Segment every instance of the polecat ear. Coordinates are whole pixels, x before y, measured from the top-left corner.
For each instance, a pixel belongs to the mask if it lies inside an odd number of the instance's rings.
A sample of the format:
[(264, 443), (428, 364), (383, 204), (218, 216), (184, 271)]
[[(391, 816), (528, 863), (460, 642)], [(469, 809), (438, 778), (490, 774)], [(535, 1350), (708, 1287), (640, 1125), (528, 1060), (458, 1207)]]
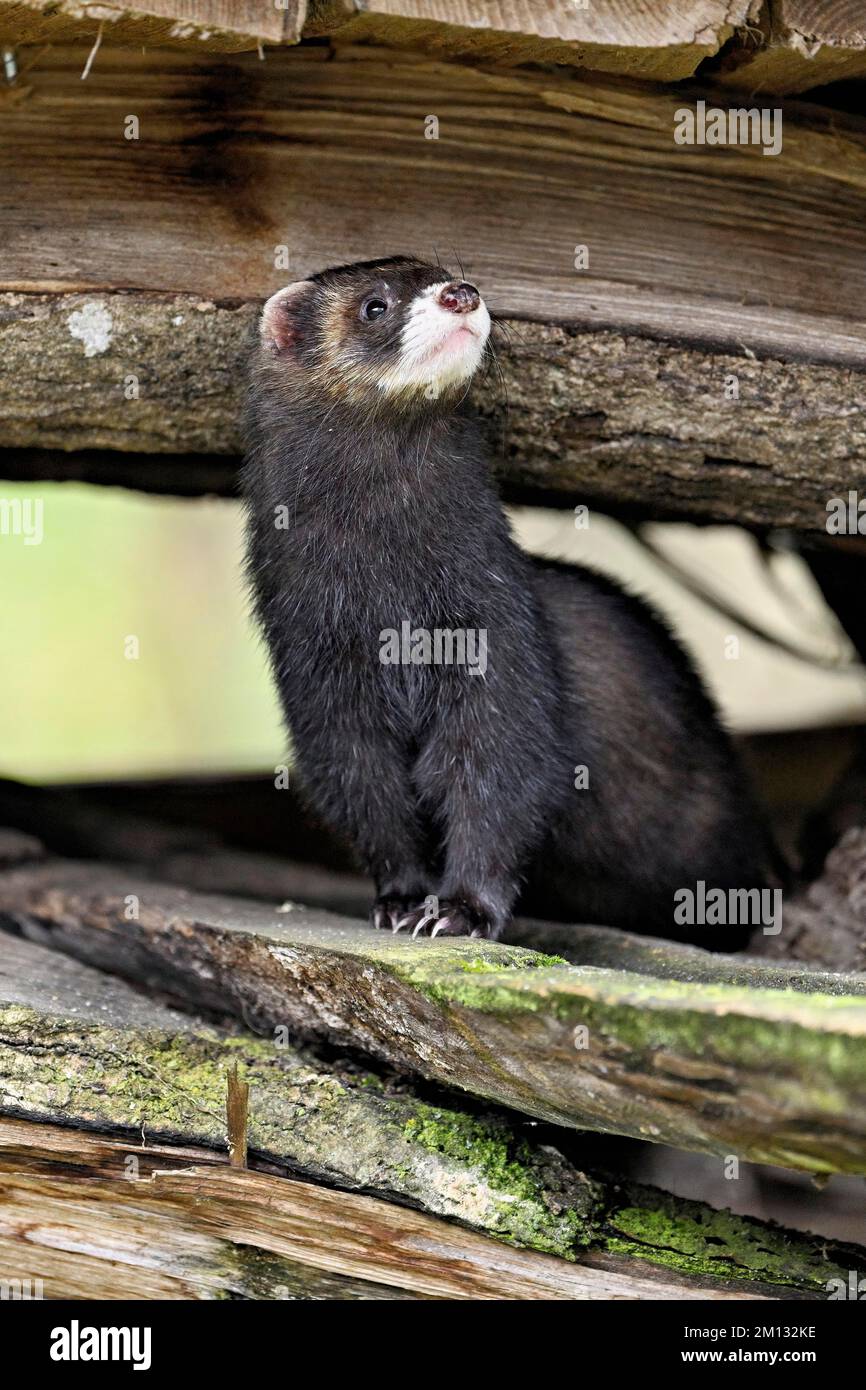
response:
[(260, 321), (260, 333), (263, 344), (277, 352), (284, 352), (296, 343), (299, 335), (296, 311), (300, 306), (300, 302), (311, 288), (310, 282), (305, 280), (292, 283), (272, 295), (265, 304)]

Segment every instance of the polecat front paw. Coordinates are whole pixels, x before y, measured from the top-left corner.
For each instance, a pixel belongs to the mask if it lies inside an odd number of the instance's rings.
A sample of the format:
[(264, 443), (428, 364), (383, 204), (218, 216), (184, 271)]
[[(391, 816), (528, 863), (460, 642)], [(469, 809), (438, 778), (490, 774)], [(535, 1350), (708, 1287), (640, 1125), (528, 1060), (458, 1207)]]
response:
[(487, 938), (496, 934), (491, 916), (478, 904), (466, 898), (440, 900), (432, 896), (427, 898), (422, 906), (416, 906), (402, 917), (393, 928), (394, 932), (405, 931), (414, 937), (465, 936)]

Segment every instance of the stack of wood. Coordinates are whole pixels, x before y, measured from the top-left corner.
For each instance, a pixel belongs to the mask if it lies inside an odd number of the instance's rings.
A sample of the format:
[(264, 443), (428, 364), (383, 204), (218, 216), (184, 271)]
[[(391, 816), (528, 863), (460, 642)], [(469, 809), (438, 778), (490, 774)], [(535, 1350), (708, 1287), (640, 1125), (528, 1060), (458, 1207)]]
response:
[[(505, 4), (495, 0), (286, 0), (145, 0), (109, 7), (64, 0), (0, 0), (2, 197), (0, 471), (7, 480), (77, 479), (194, 496), (235, 491), (242, 364), (259, 304), (280, 285), (327, 265), (405, 250), (461, 257), (503, 325), (500, 359), (509, 405), (501, 468), (510, 495), (637, 516), (789, 529), (827, 554), (827, 503), (862, 488), (866, 464), (866, 121), (839, 80), (866, 77), (866, 31), (857, 5), (806, 0)], [(358, 918), (366, 887), (314, 851), (297, 863), (229, 846), (210, 830), (129, 813), (130, 788), (105, 797), (0, 787), (0, 925), (0, 1279), (42, 1279), (47, 1296), (319, 1298), (816, 1298), (865, 1262), (865, 1252), (679, 1199), (579, 1163), (576, 1130), (626, 1135), (695, 1151), (822, 1174), (866, 1174), (866, 1009), (858, 831), (853, 829), (820, 884), (791, 911), (796, 930), (751, 958), (724, 958), (603, 929), (520, 924), (508, 944), (384, 939)], [(782, 112), (782, 146), (677, 142), (681, 113), (755, 106)], [(858, 535), (845, 539), (846, 574), (862, 575)], [(505, 430), (502, 408), (481, 398), (492, 432)]]

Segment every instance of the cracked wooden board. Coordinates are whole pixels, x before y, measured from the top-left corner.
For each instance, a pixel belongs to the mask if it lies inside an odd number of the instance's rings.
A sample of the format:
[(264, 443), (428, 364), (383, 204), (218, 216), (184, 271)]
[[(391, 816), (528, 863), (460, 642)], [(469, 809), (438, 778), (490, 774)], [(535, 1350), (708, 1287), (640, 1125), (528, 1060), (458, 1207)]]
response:
[(866, 1173), (866, 1001), (861, 997), (662, 978), (590, 966), (574, 966), (513, 946), (473, 941), (413, 941), (377, 934), (364, 924), (302, 907), (282, 912), (259, 903), (189, 893), (140, 878), (122, 868), (58, 862), (9, 872), (0, 878), (0, 913), (34, 940), (49, 943), (94, 964), (177, 994), (191, 1005), (236, 1013), (268, 1030), (281, 1024), (293, 1033), (361, 1049), (380, 1060), (551, 1122), (624, 1134), (698, 1150), (822, 1172)]
[(860, 0), (776, 0), (772, 0), (769, 17), (761, 25), (739, 35), (718, 76), (723, 83), (750, 93), (798, 93), (832, 82), (862, 78), (866, 73), (866, 13)]
[(367, 1196), (213, 1164), (208, 1152), (154, 1145), (143, 1157), (140, 1180), (128, 1177), (129, 1146), (119, 1140), (70, 1129), (0, 1120), (0, 1268), (21, 1269), (23, 1247), (30, 1277), (43, 1280), (46, 1298), (218, 1298), (363, 1300), (405, 1298), (476, 1300), (750, 1299), (780, 1296), (757, 1288), (709, 1288), (679, 1278), (570, 1264), (553, 1256), (516, 1249), (410, 1209), (396, 1207)]
[[(176, 1153), (163, 1145), (144, 1155), (144, 1176), (132, 1182), (127, 1175), (128, 1146), (93, 1135), (0, 1121), (0, 1263), (20, 1268), (22, 1242), (26, 1244), (28, 1273), (44, 1281), (46, 1296), (57, 1298), (208, 1298), (233, 1296), (260, 1299), (568, 1299), (593, 1296), (580, 1272), (552, 1257), (503, 1247), (489, 1239), (361, 1195), (335, 1192), (314, 1185), (208, 1164), (209, 1154)], [(627, 1296), (628, 1280), (595, 1278), (596, 1297)]]
[[(15, 1175), (25, 1157), (18, 1143), (22, 1132), (33, 1140), (25, 1163), (29, 1182), (35, 1160), (55, 1159), (67, 1178), (80, 1175), (78, 1141), (69, 1126), (114, 1137), (94, 1177), (122, 1176), (146, 1202), (152, 1197), (160, 1169), (207, 1165), (217, 1180), (226, 1163), (226, 1084), (235, 1071), (250, 1091), (247, 1141), (256, 1171), (270, 1171), (276, 1202), (285, 1194), (279, 1173), (410, 1206), (517, 1246), (577, 1263), (584, 1297), (629, 1286), (633, 1295), (668, 1296), (673, 1289), (788, 1298), (821, 1297), (829, 1280), (862, 1263), (866, 1252), (738, 1216), (607, 1175), (581, 1172), (546, 1139), (497, 1112), (458, 1109), (417, 1095), (404, 1079), (303, 1053), (282, 1042), (210, 1025), (154, 1002), (117, 979), (33, 943), (6, 937), (0, 952), (0, 1115), (0, 1204), (7, 1213), (22, 1195)], [(202, 1286), (272, 1298), (276, 1272), (254, 1281), (263, 1250), (251, 1260), (226, 1258), (201, 1268)], [(48, 1205), (74, 1211), (77, 1192), (65, 1188), (61, 1173)], [(97, 1202), (75, 1239), (79, 1250), (106, 1215)], [(199, 1226), (190, 1232), (195, 1249), (207, 1234)], [(39, 1134), (34, 1123), (68, 1127)], [(337, 1263), (346, 1249), (336, 1242)]]

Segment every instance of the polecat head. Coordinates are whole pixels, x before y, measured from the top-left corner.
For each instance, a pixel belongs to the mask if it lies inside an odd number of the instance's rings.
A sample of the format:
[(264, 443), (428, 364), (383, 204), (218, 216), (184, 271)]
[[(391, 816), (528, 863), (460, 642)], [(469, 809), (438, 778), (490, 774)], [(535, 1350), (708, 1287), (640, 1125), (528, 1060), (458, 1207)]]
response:
[(464, 389), (481, 362), (490, 329), (490, 315), (476, 287), (442, 269), (403, 255), (325, 270), (276, 292), (265, 304), (260, 325), (263, 348), (277, 372), (283, 369), (285, 390), (291, 398), (301, 387), (305, 403), (314, 395), (327, 402), (342, 401), (380, 411), (387, 405), (409, 410), (451, 403)]

